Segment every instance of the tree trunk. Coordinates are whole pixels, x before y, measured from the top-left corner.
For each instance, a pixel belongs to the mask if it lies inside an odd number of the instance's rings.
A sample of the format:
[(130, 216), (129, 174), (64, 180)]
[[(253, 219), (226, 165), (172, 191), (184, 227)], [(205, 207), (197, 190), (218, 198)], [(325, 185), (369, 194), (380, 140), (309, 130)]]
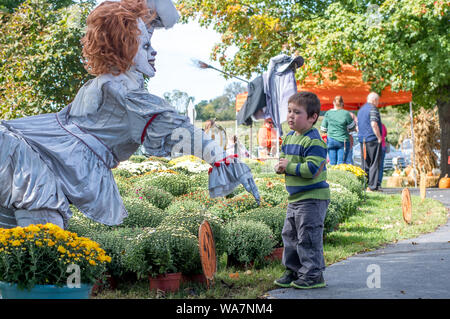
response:
[(441, 131), (440, 146), (441, 144), (441, 158), (440, 163), (441, 177), (445, 176), (447, 173), (450, 177), (450, 167), (449, 163), (450, 157), (450, 85), (446, 85), (441, 88), (440, 92), (441, 94), (437, 100), (440, 127)]

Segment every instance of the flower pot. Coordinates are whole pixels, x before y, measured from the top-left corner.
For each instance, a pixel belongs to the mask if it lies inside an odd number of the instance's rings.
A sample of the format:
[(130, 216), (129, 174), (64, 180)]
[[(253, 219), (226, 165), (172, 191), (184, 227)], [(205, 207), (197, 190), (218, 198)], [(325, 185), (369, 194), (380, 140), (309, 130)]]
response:
[(97, 294), (105, 289), (109, 289), (114, 290), (117, 288), (117, 281), (116, 277), (111, 275), (107, 274), (105, 280), (99, 279), (93, 286), (91, 293), (93, 295), (97, 295)]
[(279, 247), (274, 249), (271, 254), (265, 257), (266, 260), (281, 260), (283, 255), (284, 247)]
[(207, 279), (203, 273), (201, 273), (199, 274), (183, 275), (183, 282), (188, 282), (195, 283), (206, 284), (207, 283)]
[(36, 285), (30, 290), (25, 289), (23, 290), (19, 289), (16, 284), (9, 283), (5, 282), (0, 282), (0, 299), (89, 299), (89, 295), (91, 291), (93, 284), (81, 284), (81, 288), (70, 288), (66, 286), (60, 287), (53, 285)]
[(179, 290), (180, 284), (182, 280), (182, 274), (180, 271), (179, 273), (175, 273), (163, 274), (156, 276), (158, 277), (153, 277), (149, 276), (150, 288), (150, 290), (155, 290), (159, 289), (168, 292), (175, 292)]

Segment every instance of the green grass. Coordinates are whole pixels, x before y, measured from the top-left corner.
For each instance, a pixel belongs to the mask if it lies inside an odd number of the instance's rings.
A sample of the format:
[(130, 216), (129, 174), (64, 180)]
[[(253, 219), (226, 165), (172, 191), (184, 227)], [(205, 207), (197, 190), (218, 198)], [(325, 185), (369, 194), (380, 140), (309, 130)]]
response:
[[(401, 195), (388, 195), (380, 193), (367, 193), (366, 203), (362, 203), (359, 212), (340, 225), (338, 230), (327, 234), (324, 243), (324, 253), (327, 266), (361, 252), (373, 250), (388, 244), (434, 231), (438, 226), (446, 223), (448, 216), (446, 208), (439, 202), (431, 199), (425, 199), (423, 203), (418, 196), (412, 196), (412, 222), (408, 225), (402, 220)], [(161, 295), (148, 291), (149, 284), (147, 279), (139, 281), (131, 281), (120, 283), (117, 290), (107, 290), (93, 298), (106, 298), (110, 299), (127, 298), (137, 299), (146, 298), (194, 298), (198, 299), (205, 298), (237, 299), (242, 298), (254, 299), (263, 297), (266, 292), (276, 288), (272, 282), (281, 275), (284, 270), (280, 261), (267, 262), (264, 267), (244, 269), (226, 268), (226, 258), (224, 254), (219, 260), (214, 284), (209, 290), (200, 285), (184, 284), (179, 292)], [(231, 278), (230, 274), (239, 273), (239, 278)]]

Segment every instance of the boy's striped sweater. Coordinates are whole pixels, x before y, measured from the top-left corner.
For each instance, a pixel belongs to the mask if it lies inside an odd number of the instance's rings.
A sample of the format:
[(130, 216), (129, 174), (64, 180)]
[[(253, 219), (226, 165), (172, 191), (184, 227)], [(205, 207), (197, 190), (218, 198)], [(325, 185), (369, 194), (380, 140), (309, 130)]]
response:
[[(318, 199), (325, 200), (330, 199), (330, 192), (328, 183), (326, 182), (327, 174), (326, 169), (327, 147), (316, 128), (312, 128), (303, 134), (299, 134), (294, 131), (289, 132), (283, 140), (280, 158), (286, 158), (289, 162), (286, 168), (285, 174), (286, 188), (289, 194), (288, 203), (306, 199)], [(318, 176), (314, 177), (318, 171), (322, 163), (324, 163), (323, 171)]]

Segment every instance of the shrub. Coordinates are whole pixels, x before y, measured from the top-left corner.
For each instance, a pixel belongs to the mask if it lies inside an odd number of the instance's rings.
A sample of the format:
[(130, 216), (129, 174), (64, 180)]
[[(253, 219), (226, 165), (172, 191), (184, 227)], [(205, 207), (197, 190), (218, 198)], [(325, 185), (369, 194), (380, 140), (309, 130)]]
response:
[(153, 276), (167, 272), (181, 272), (185, 274), (200, 273), (202, 268), (201, 267), (198, 242), (197, 238), (193, 235), (184, 227), (168, 225), (161, 225), (155, 229), (151, 229), (140, 236), (139, 235), (127, 258), (129, 267), (135, 271), (141, 277), (150, 274)]
[(173, 259), (170, 252), (169, 243), (166, 238), (157, 235), (155, 229), (145, 228), (136, 238), (133, 245), (129, 247), (129, 251), (125, 255), (125, 268), (135, 272), (138, 278), (144, 278), (149, 275), (154, 277), (160, 274), (177, 272), (173, 264)]
[(275, 247), (282, 247), (283, 245), (281, 234), (283, 228), (286, 215), (286, 209), (277, 207), (271, 208), (257, 208), (243, 213), (237, 218), (240, 220), (245, 220), (258, 221), (262, 222), (270, 228), (273, 234), (275, 242)]
[(85, 237), (90, 237), (92, 233), (103, 232), (111, 229), (112, 227), (94, 221), (90, 219), (80, 212), (75, 206), (71, 205), (70, 207), (73, 213), (71, 218), (68, 223), (67, 230), (75, 233), (80, 236)]
[(106, 270), (113, 276), (120, 276), (128, 272), (132, 271), (126, 262), (126, 255), (130, 248), (134, 246), (138, 235), (144, 231), (134, 228), (118, 228), (100, 232), (95, 232), (90, 235), (90, 238), (98, 242), (101, 246), (111, 258), (111, 262), (107, 265)]
[(363, 185), (357, 176), (347, 171), (327, 169), (327, 181), (333, 183), (341, 184), (343, 186), (353, 193), (355, 193), (359, 198), (363, 198)]
[(132, 173), (125, 169), (113, 169), (112, 172), (114, 177), (123, 177), (128, 178), (132, 176)]
[(133, 155), (129, 158), (129, 162), (130, 161), (134, 163), (141, 163), (147, 160), (147, 157), (143, 155)]
[(190, 192), (191, 184), (191, 179), (187, 175), (180, 173), (168, 173), (164, 172), (162, 173), (154, 174), (146, 180), (145, 185), (150, 185), (168, 192), (174, 196), (178, 196), (186, 194)]
[(203, 206), (201, 207), (209, 208), (221, 201), (223, 199), (217, 198), (211, 198), (209, 192), (209, 190), (199, 190), (180, 196), (175, 199), (175, 201), (179, 201), (192, 200), (197, 202)]
[(184, 213), (193, 212), (204, 211), (205, 209), (201, 202), (196, 201), (187, 199), (185, 200), (179, 201), (175, 201), (168, 206), (165, 210), (168, 216), (169, 215), (178, 213)]
[(272, 231), (269, 227), (261, 222), (249, 220), (234, 220), (225, 225), (224, 230), (225, 248), (228, 255), (228, 259), (233, 261), (233, 263), (239, 263), (247, 265), (254, 261), (256, 264), (264, 262), (264, 257), (271, 253), (275, 244)]
[(67, 283), (67, 269), (72, 263), (80, 267), (80, 283), (91, 284), (96, 282), (105, 270), (107, 264), (111, 261), (111, 257), (106, 255), (104, 250), (95, 242), (87, 238), (78, 236), (72, 232), (66, 231), (55, 225), (49, 223), (45, 225), (30, 225), (26, 227), (17, 227), (10, 229), (0, 229), (0, 281), (17, 284), (20, 289), (33, 287), (37, 284), (42, 285), (55, 285), (61, 287)]
[(115, 179), (119, 192), (122, 197), (131, 195), (135, 192), (132, 181), (131, 181), (128, 179), (123, 177), (117, 176)]
[(261, 207), (270, 207), (271, 205), (267, 203), (262, 198), (261, 201), (260, 206), (258, 206), (253, 196), (248, 194), (242, 194), (244, 195), (239, 195), (232, 198), (227, 198), (219, 200), (218, 199), (218, 203), (211, 207), (209, 210), (212, 214), (217, 216), (226, 221), (236, 218), (240, 213), (256, 208)]
[(202, 190), (208, 189), (209, 183), (209, 176), (207, 172), (201, 173), (199, 173), (190, 175), (191, 185), (191, 191)]
[(144, 198), (153, 205), (161, 209), (165, 209), (173, 200), (173, 195), (163, 190), (150, 185), (145, 185), (141, 186), (137, 185), (135, 191), (137, 196)]
[(198, 238), (198, 234), (199, 228), (203, 221), (207, 220), (211, 227), (213, 234), (216, 247), (216, 251), (217, 255), (221, 255), (224, 251), (223, 242), (223, 233), (222, 229), (223, 225), (223, 220), (218, 217), (211, 214), (204, 209), (196, 202), (186, 200), (188, 201), (174, 203), (167, 208), (167, 215), (162, 222), (161, 225), (172, 226), (180, 225), (190, 231), (190, 233)]
[(122, 226), (129, 227), (157, 227), (165, 217), (166, 213), (161, 209), (152, 205), (152, 204), (145, 200), (137, 197), (124, 197), (123, 199), (124, 205), (128, 212), (128, 216), (123, 221)]
[(285, 200), (286, 200), (289, 194), (287, 192), (284, 184), (274, 184), (270, 182), (267, 182), (267, 183), (259, 187), (259, 192), (262, 199), (269, 204), (273, 206), (277, 206)]
[(343, 187), (331, 187), (331, 198), (324, 224), (324, 234), (335, 230), (339, 223), (343, 222), (347, 218), (352, 215), (356, 213), (359, 201), (359, 199), (356, 194), (353, 193)]

